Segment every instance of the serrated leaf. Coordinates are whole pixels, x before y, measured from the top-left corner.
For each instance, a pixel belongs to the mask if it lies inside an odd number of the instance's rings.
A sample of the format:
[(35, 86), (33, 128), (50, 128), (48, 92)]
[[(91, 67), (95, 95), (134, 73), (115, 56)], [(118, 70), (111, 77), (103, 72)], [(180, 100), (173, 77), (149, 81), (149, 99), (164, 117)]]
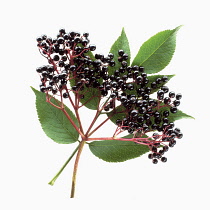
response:
[[(90, 149), (93, 154), (99, 158), (105, 161), (110, 162), (123, 162), (130, 159), (136, 158), (148, 152), (149, 150), (148, 146), (144, 145), (137, 144), (131, 141), (110, 140), (105, 140), (103, 141), (95, 141), (90, 143), (89, 146)], [(132, 138), (133, 135), (128, 135), (124, 137), (121, 138)]]
[(118, 60), (119, 55), (118, 54), (118, 50), (124, 50), (125, 53), (128, 54), (128, 58), (127, 62), (129, 66), (130, 62), (130, 49), (129, 44), (124, 28), (123, 28), (121, 32), (121, 34), (116, 41), (115, 41), (110, 50), (110, 53), (113, 53), (114, 55), (115, 66), (113, 67), (109, 67), (109, 71), (108, 69), (109, 75), (112, 75), (114, 71), (115, 70), (120, 68), (121, 67), (121, 63)]
[[(66, 144), (75, 143), (78, 139), (79, 135), (75, 128), (72, 125), (63, 112), (55, 107), (46, 102), (46, 94), (39, 91), (32, 87), (31, 87), (34, 92), (36, 96), (36, 107), (39, 120), (43, 130), (47, 136), (57, 143)], [(68, 107), (65, 106), (65, 109), (71, 118), (78, 127), (78, 122), (75, 116)], [(51, 102), (58, 106), (58, 100), (56, 100), (52, 98)]]
[(133, 61), (132, 65), (136, 65), (145, 67), (145, 72), (150, 74), (159, 72), (167, 66), (171, 60), (175, 50), (176, 44), (176, 34), (178, 30), (179, 30), (181, 26), (178, 27), (172, 30), (167, 30), (160, 32), (153, 36), (142, 45)]

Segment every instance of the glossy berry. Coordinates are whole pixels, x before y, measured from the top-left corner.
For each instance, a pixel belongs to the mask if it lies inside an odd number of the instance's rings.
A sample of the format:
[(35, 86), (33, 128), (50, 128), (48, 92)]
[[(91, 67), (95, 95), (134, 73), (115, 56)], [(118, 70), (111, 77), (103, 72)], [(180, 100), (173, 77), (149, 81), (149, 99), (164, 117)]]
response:
[(132, 110), (130, 113), (131, 117), (136, 117), (138, 114), (138, 110)]
[(164, 153), (165, 152), (167, 152), (169, 148), (168, 146), (163, 146)]
[(67, 92), (63, 93), (63, 97), (66, 98), (70, 97), (69, 96), (69, 94), (70, 93)]
[(124, 60), (127, 60), (128, 58), (128, 54), (124, 53), (122, 56), (123, 61)]
[(171, 107), (170, 109), (171, 113), (176, 113), (177, 112), (177, 108), (175, 107)]
[(153, 154), (151, 152), (148, 156), (149, 159), (153, 159)]
[(139, 66), (139, 70), (140, 72), (144, 72), (144, 67), (143, 66)]
[(167, 162), (167, 158), (166, 157), (162, 157), (161, 160), (163, 162)]
[(182, 94), (181, 93), (177, 93), (179, 94), (176, 94), (176, 99), (179, 100), (182, 98)]
[(58, 44), (63, 44), (65, 40), (64, 39), (63, 37), (59, 37), (57, 40)]
[(180, 105), (180, 101), (179, 100), (175, 100), (173, 103), (175, 107), (176, 105), (176, 107)]
[(163, 76), (161, 80), (164, 82), (167, 82), (168, 81), (168, 77), (167, 76)]
[(170, 98), (174, 98), (175, 96), (175, 92), (171, 91), (170, 93), (169, 91), (169, 96)]
[(119, 56), (123, 56), (124, 52), (124, 50), (120, 49), (122, 50), (118, 50), (118, 54)]
[(90, 51), (92, 51), (96, 50), (96, 46), (92, 44), (93, 45), (89, 45)]
[(167, 86), (163, 86), (162, 88), (161, 86), (161, 90), (165, 91), (163, 92), (166, 93), (170, 90), (169, 89)]
[(163, 112), (163, 116), (166, 117), (170, 116), (169, 115), (169, 110), (168, 112), (167, 110)]
[(153, 159), (152, 163), (153, 161), (153, 164), (157, 164), (158, 162), (158, 160), (157, 159)]
[(53, 60), (55, 61), (59, 61), (59, 59), (60, 59), (58, 55), (54, 55)]
[(171, 100), (169, 97), (165, 97), (164, 100), (165, 105), (166, 104), (170, 104)]

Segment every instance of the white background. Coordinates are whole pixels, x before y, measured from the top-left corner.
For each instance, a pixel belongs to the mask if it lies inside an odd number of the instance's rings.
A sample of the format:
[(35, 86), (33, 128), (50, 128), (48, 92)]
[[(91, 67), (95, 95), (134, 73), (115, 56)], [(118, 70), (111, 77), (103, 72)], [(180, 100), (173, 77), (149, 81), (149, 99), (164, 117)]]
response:
[[(209, 209), (209, 148), (210, 144), (209, 131), (209, 66), (210, 55), (209, 6), (208, 1), (190, 1), (186, 0), (178, 1), (91, 1), (74, 1), (70, 0), (66, 1), (28, 1), (21, 0), (17, 1), (4, 1), (0, 12), (1, 24), (1, 108), (0, 175), (0, 206), (2, 210), (19, 209), (26, 210), (41, 209), (59, 210), (72, 209), (163, 209)], [(76, 199), (69, 199), (73, 162), (70, 163), (53, 187), (47, 184), (69, 156), (76, 145), (58, 145), (45, 136), (38, 121), (34, 103), (35, 97), (29, 86), (38, 88), (39, 80), (35, 71), (36, 67), (47, 63), (40, 55), (36, 47), (36, 37), (44, 33), (54, 38), (60, 28), (64, 27), (68, 31), (73, 30), (90, 33), (91, 43), (96, 44), (98, 53), (108, 53), (111, 45), (120, 34), (122, 27), (124, 27), (130, 42), (132, 57), (136, 54), (141, 44), (153, 35), (162, 30), (175, 28), (180, 25), (185, 25), (178, 31), (176, 52), (169, 66), (164, 70), (164, 74), (177, 74), (168, 84), (170, 89), (183, 94), (180, 109), (190, 115), (194, 116), (196, 120), (181, 120), (176, 123), (183, 131), (184, 136), (174, 148), (167, 154), (168, 162), (155, 165), (145, 156), (122, 163), (106, 163), (92, 155), (88, 148), (85, 148), (81, 157), (78, 173), (76, 191)], [(109, 135), (109, 124), (98, 135)]]

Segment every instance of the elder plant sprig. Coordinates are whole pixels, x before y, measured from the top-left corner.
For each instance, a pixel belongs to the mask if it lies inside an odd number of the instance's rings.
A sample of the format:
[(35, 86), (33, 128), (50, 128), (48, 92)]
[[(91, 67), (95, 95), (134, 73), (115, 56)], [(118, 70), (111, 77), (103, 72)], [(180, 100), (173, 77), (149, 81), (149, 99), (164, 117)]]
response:
[[(74, 156), (76, 155), (74, 166), (72, 179), (71, 196), (73, 199), (75, 192), (76, 176), (80, 157), (84, 145), (87, 144), (91, 152), (100, 159), (110, 162), (122, 162), (130, 159), (139, 157), (144, 154), (148, 153), (148, 157), (155, 164), (168, 161), (165, 154), (170, 148), (175, 146), (177, 140), (181, 139), (183, 136), (181, 129), (176, 127), (174, 121), (183, 118), (194, 118), (178, 109), (183, 94), (170, 91), (166, 83), (175, 75), (164, 75), (156, 74), (166, 67), (169, 63), (174, 53), (176, 44), (176, 34), (180, 27), (160, 32), (149, 39), (142, 45), (132, 63), (130, 61), (130, 52), (129, 43), (123, 27), (121, 34), (112, 46), (108, 55), (93, 53), (96, 49), (95, 45), (90, 43), (89, 37), (89, 33), (68, 32), (64, 29), (60, 29), (57, 37), (53, 39), (46, 35), (43, 35), (37, 38), (37, 46), (42, 56), (46, 58), (49, 63), (36, 69), (40, 79), (39, 90), (32, 88), (36, 96), (36, 106), (38, 115), (42, 128), (48, 137), (58, 143), (67, 144), (79, 142), (77, 147), (54, 178), (48, 183), (53, 185), (55, 181)], [(108, 121), (112, 121), (115, 129), (114, 133), (109, 136), (104, 136), (92, 137), (92, 135)], [(86, 131), (84, 129), (80, 109), (85, 107), (95, 111), (95, 115), (91, 121)], [(106, 119), (101, 120), (99, 115), (107, 115)], [(69, 108), (65, 105), (70, 104)]]

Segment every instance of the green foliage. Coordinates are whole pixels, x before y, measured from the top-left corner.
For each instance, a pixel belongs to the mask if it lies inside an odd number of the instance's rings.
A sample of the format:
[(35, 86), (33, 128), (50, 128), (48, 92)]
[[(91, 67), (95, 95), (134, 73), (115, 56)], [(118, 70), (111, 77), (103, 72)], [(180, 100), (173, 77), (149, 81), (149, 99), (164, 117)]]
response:
[(84, 96), (84, 98), (79, 100), (81, 103), (88, 108), (93, 110), (97, 110), (98, 108), (99, 102), (100, 104), (101, 93), (98, 89), (94, 88), (86, 88), (85, 86), (84, 90), (80, 91), (79, 90), (79, 94), (85, 95)]
[(116, 120), (119, 119), (124, 119), (122, 118), (126, 117), (126, 108), (124, 106), (120, 105), (118, 106), (110, 112), (107, 113), (107, 116), (111, 118), (109, 119), (114, 123), (116, 123)]
[[(65, 115), (61, 110), (54, 107), (48, 103), (46, 101), (46, 94), (39, 91), (31, 87), (34, 92), (36, 96), (36, 107), (38, 116), (43, 130), (47, 136), (53, 140), (58, 143), (64, 144), (68, 144), (76, 142), (78, 139), (79, 135), (75, 128), (74, 128)], [(78, 126), (78, 122), (76, 118), (69, 108), (65, 106), (65, 109), (76, 125)], [(58, 105), (58, 101), (52, 98), (51, 102), (56, 105)]]
[[(90, 143), (89, 146), (90, 149), (93, 154), (99, 158), (105, 161), (110, 162), (122, 162), (131, 159), (136, 158), (148, 152), (149, 150), (148, 146), (137, 144), (133, 142), (129, 141), (109, 140), (105, 140), (103, 141), (95, 141)], [(128, 135), (124, 137), (122, 138), (132, 138), (133, 135)]]
[(114, 71), (115, 70), (120, 68), (121, 66), (121, 65), (118, 61), (118, 50), (123, 49), (121, 50), (125, 50), (123, 51), (129, 55), (127, 62), (129, 66), (130, 62), (130, 56), (131, 56), (129, 44), (124, 28), (123, 27), (121, 34), (116, 41), (115, 41), (110, 50), (111, 51), (109, 52), (114, 54), (114, 58), (113, 60), (115, 61), (116, 65), (113, 67), (109, 67), (109, 74), (112, 75)]
[[(186, 118), (190, 119), (194, 119), (195, 118), (179, 110), (177, 110), (177, 112), (172, 114), (172, 113), (167, 117), (170, 122), (174, 122), (174, 121)], [(163, 113), (163, 112), (167, 110), (168, 111), (170, 112), (170, 107), (166, 106), (168, 107), (161, 107), (159, 110), (159, 112)], [(164, 103), (160, 104), (163, 105), (163, 104)]]
[(179, 30), (181, 26), (178, 27), (172, 30), (167, 30), (160, 32), (153, 36), (142, 45), (133, 61), (132, 65), (144, 66), (145, 70), (145, 72), (150, 74), (159, 72), (167, 66), (172, 58), (173, 55), (175, 51), (176, 43), (176, 34), (178, 30)]
[(157, 78), (162, 78), (163, 76), (167, 76), (168, 77), (168, 81), (166, 82), (162, 82), (159, 86), (158, 84), (157, 88), (153, 88), (150, 94), (151, 94), (158, 91), (160, 88), (161, 87), (165, 85), (166, 83), (167, 85), (167, 83), (171, 78), (175, 76), (176, 75), (150, 75), (152, 76), (148, 76), (149, 82), (147, 85), (147, 87), (150, 87), (152, 82), (155, 82)]

